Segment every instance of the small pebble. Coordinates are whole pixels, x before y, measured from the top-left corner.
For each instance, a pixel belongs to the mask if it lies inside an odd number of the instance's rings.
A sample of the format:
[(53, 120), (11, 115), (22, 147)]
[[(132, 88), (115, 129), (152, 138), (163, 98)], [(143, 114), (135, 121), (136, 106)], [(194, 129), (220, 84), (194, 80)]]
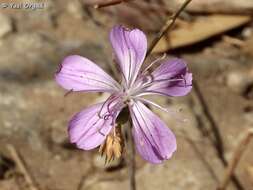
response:
[(252, 81), (252, 79), (248, 73), (247, 72), (237, 71), (233, 71), (229, 73), (226, 78), (226, 83), (227, 85), (231, 90), (240, 94), (243, 94)]

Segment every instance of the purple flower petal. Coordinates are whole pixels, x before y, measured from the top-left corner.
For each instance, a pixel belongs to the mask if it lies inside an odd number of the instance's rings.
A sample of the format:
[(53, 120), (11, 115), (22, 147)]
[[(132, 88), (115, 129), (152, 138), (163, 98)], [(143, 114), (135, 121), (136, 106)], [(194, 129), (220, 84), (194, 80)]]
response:
[(69, 123), (69, 127), (68, 130), (69, 136), (71, 143), (76, 143), (77, 147), (81, 149), (88, 150), (95, 148), (101, 144), (102, 144), (106, 137), (114, 126), (117, 116), (122, 108), (122, 103), (120, 98), (115, 98), (112, 95), (106, 102), (95, 105), (85, 109), (74, 116)]
[(138, 101), (138, 102), (133, 103), (132, 107), (129, 108), (130, 110), (133, 126), (133, 130), (132, 130), (137, 149), (141, 156), (146, 160), (152, 163), (160, 163), (164, 160), (169, 159), (175, 151), (177, 146), (176, 143), (176, 138), (172, 132), (161, 119), (157, 116), (142, 103)]
[(60, 66), (60, 67), (59, 71), (55, 74), (55, 78), (58, 84), (62, 86), (64, 88), (68, 90), (77, 91), (82, 91), (105, 92), (113, 92), (117, 91), (117, 82), (113, 79), (98, 66), (91, 61), (83, 57), (77, 55), (73, 55), (65, 58)]
[(125, 28), (120, 26), (116, 26), (111, 30), (110, 37), (111, 43), (116, 55), (118, 64), (119, 64), (127, 85), (132, 84), (135, 80), (137, 76), (145, 57), (147, 49), (147, 40), (145, 34), (141, 31), (137, 29), (132, 30), (128, 30)]
[(185, 62), (181, 59), (176, 59), (169, 61), (165, 61), (156, 69), (152, 73), (150, 78), (152, 78), (152, 84), (144, 90), (145, 95), (146, 94), (150, 94), (155, 93), (170, 96), (183, 96), (187, 94), (191, 91), (192, 87), (192, 74), (188, 72), (187, 66)]

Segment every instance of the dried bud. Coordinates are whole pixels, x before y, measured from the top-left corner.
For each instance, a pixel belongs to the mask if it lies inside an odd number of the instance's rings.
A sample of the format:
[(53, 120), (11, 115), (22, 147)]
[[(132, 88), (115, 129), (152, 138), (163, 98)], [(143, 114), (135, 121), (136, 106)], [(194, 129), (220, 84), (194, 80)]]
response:
[(120, 158), (122, 154), (124, 145), (124, 142), (122, 138), (121, 130), (121, 126), (117, 125), (114, 130), (112, 134), (111, 132), (106, 138), (105, 142), (100, 146), (99, 151), (101, 154), (106, 156), (106, 160), (105, 161), (106, 163), (111, 161), (112, 160), (116, 158)]

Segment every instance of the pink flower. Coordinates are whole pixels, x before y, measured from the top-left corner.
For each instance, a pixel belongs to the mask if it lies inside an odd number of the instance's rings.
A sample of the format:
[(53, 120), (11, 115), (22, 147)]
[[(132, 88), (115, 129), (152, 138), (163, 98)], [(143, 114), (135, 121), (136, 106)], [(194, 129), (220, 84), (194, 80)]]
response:
[(192, 74), (188, 72), (186, 63), (182, 59), (166, 60), (162, 60), (160, 66), (151, 73), (147, 72), (147, 68), (141, 71), (141, 67), (145, 58), (147, 49), (147, 40), (145, 34), (141, 31), (137, 29), (129, 30), (121, 26), (115, 26), (110, 33), (110, 40), (115, 53), (122, 77), (122, 81), (120, 83), (115, 80), (94, 63), (86, 58), (76, 55), (66, 57), (60, 66), (60, 70), (56, 73), (55, 78), (58, 84), (67, 90), (87, 92), (109, 92), (111, 95), (105, 102), (97, 104), (83, 110), (75, 115), (70, 121), (68, 130), (71, 143), (76, 143), (77, 147), (84, 150), (94, 149), (105, 142), (107, 137), (115, 135), (116, 119), (124, 107), (129, 109), (133, 127), (132, 132), (137, 150), (144, 159), (152, 163), (161, 163), (162, 161), (170, 158), (176, 149), (176, 140), (175, 136), (162, 120), (148, 108), (145, 104), (150, 104), (167, 111), (155, 103), (145, 99), (145, 95), (152, 94), (159, 94), (169, 96), (183, 96), (190, 92), (192, 85)]

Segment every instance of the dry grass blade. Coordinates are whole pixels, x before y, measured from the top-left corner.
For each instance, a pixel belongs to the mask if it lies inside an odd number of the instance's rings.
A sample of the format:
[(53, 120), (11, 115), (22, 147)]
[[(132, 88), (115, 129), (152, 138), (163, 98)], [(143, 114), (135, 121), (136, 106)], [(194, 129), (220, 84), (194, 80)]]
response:
[(8, 146), (7, 144), (7, 148), (10, 153), (11, 156), (17, 165), (17, 166), (19, 170), (23, 175), (28, 186), (30, 190), (40, 190), (38, 186), (36, 185), (35, 181), (32, 176), (29, 172), (24, 162), (24, 161), (21, 156), (18, 152), (14, 146), (9, 144)]
[(244, 135), (242, 139), (239, 143), (233, 155), (231, 160), (228, 165), (228, 166), (225, 171), (224, 177), (222, 181), (217, 189), (218, 190), (225, 190), (229, 183), (230, 179), (233, 174), (235, 169), (239, 162), (243, 154), (251, 140), (253, 136), (253, 129), (249, 129), (245, 135)]

